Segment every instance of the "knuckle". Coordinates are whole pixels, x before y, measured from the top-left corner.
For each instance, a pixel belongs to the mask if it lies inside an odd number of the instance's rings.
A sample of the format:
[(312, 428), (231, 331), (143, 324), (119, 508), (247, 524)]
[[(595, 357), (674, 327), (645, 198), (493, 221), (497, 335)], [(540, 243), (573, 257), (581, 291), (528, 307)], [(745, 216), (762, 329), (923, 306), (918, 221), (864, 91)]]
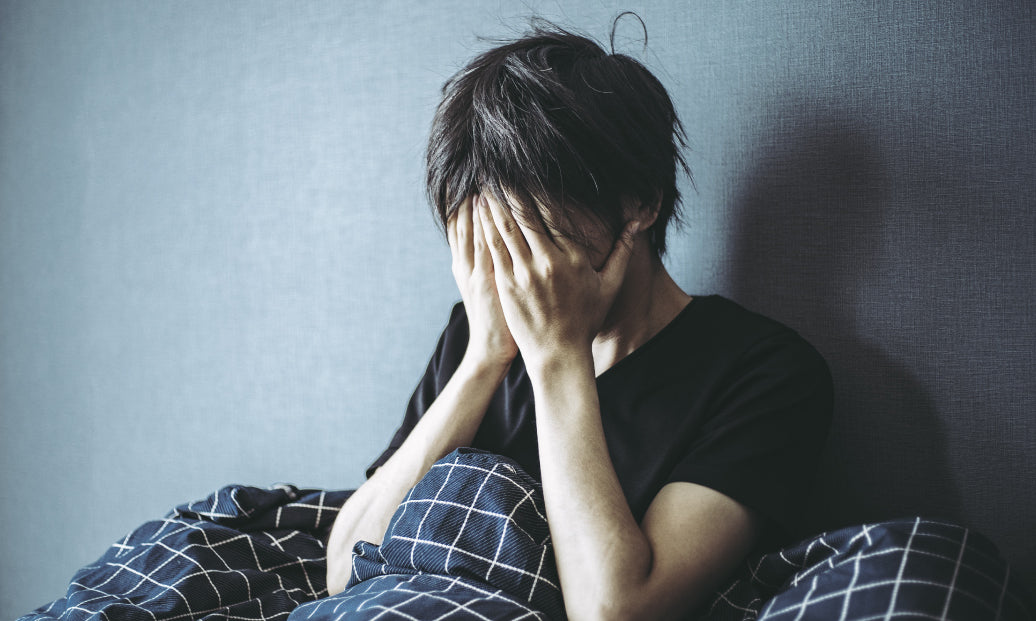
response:
[(527, 287), (520, 282), (517, 277), (516, 278), (507, 282), (505, 286), (506, 295), (511, 298), (521, 298)]
[(531, 274), (526, 267), (519, 265), (515, 265), (513, 269), (514, 282), (522, 288), (528, 288), (532, 280)]

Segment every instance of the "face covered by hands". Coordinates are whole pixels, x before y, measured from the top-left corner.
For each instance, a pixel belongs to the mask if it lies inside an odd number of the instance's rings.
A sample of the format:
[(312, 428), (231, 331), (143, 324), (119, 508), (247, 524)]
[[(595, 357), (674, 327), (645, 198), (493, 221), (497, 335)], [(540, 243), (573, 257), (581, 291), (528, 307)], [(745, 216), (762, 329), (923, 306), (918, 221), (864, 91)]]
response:
[(634, 237), (639, 229), (639, 221), (630, 220), (597, 268), (586, 248), (560, 235), (552, 237), (545, 231), (518, 221), (508, 208), (488, 196), (477, 195), (472, 203), (492, 262), (492, 271), (502, 314), (528, 369), (532, 372), (553, 360), (574, 356), (591, 355), (591, 344), (602, 326), (623, 283), (633, 250)]
[(472, 356), (474, 362), (483, 362), (492, 365), (509, 365), (518, 352), (518, 348), (509, 330), (503, 314), (496, 286), (493, 261), (486, 243), (481, 220), (482, 212), (473, 205), (476, 197), (468, 196), (447, 223), (447, 235), (452, 257), (452, 271), (464, 304), (469, 326), (469, 338), (467, 354)]

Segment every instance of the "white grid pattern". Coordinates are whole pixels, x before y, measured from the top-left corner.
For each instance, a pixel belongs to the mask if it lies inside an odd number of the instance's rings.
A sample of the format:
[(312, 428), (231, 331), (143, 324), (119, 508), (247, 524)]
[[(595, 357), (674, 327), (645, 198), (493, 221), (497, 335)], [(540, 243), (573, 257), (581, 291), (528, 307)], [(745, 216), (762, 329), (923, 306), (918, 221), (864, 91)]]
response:
[(856, 621), (887, 619), (914, 619), (1027, 621), (1033, 619), (1036, 609), (1024, 587), (1011, 577), (1009, 566), (1000, 557), (994, 545), (979, 534), (959, 525), (917, 518), (850, 527), (808, 539), (783, 550), (748, 560), (735, 581), (717, 594), (700, 619), (706, 621), (790, 621), (795, 620)]
[(353, 557), (352, 581), (344, 593), (300, 607), (292, 619), (432, 619), (564, 618), (563, 605), (539, 483), (506, 458), (473, 449), (458, 449), (432, 466), (428, 474), (404, 498), (392, 519), (380, 547), (360, 541)]
[(417, 619), (421, 621), (450, 618), (459, 620), (524, 619), (547, 621), (555, 619), (500, 590), (488, 589), (472, 580), (428, 574), (406, 575), (393, 574), (375, 577), (353, 586), (341, 594), (300, 606), (291, 617), (289, 621), (329, 621), (389, 619)]
[[(174, 621), (208, 618), (241, 621), (328, 621), (373, 619), (458, 620), (563, 618), (564, 612), (539, 484), (503, 458), (479, 451), (460, 451), (440, 460), (399, 506), (381, 547), (361, 542), (354, 556), (354, 584), (343, 593), (326, 599), (324, 538), (348, 492), (300, 491), (289, 485), (262, 489), (229, 485), (206, 499), (178, 507), (164, 519), (146, 523), (112, 545), (97, 562), (81, 569), (73, 578), (66, 596), (25, 616), (19, 621), (144, 619)], [(1036, 618), (1036, 606), (991, 542), (978, 533), (944, 522), (916, 518), (846, 528), (811, 538), (776, 552), (748, 559), (734, 581), (720, 591), (697, 618), (701, 621), (866, 621), (910, 619), (1021, 621)]]
[(240, 486), (226, 486), (205, 499), (177, 507), (163, 519), (145, 523), (114, 544), (96, 563), (81, 568), (71, 580), (66, 596), (22, 617), (21, 621), (97, 619), (145, 619), (175, 621), (207, 617), (259, 621), (285, 619), (299, 604), (325, 596), (326, 553), (322, 539), (349, 492), (300, 491), (292, 486), (280, 485), (265, 489)]

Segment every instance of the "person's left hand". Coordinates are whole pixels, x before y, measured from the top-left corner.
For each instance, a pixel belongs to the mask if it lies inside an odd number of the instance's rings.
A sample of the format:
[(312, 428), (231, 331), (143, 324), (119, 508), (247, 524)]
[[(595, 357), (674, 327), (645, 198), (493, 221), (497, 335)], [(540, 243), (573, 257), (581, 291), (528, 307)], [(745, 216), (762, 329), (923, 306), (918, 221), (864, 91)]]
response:
[(497, 289), (505, 319), (527, 367), (531, 370), (559, 357), (590, 354), (593, 340), (601, 328), (625, 277), (639, 223), (635, 220), (630, 221), (614, 244), (603, 266), (598, 270), (592, 265), (585, 249), (577, 244), (560, 236), (551, 237), (544, 231), (535, 229), (516, 220), (510, 211), (492, 198), (482, 195), (477, 206), (481, 211), (480, 222), (492, 257)]

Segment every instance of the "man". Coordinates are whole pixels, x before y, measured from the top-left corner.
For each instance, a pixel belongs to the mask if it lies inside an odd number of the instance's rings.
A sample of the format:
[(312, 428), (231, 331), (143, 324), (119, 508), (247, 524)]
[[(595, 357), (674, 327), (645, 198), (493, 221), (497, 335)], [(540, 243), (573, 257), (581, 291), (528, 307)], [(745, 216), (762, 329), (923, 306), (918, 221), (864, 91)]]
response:
[(346, 588), (351, 551), (358, 540), (379, 543), (398, 504), (435, 461), (459, 446), (472, 446), (508, 456), (540, 479), (567, 615), (573, 619), (677, 619), (698, 605), (755, 546), (778, 544), (805, 492), (830, 421), (831, 381), (825, 364), (813, 348), (789, 329), (717, 296), (690, 296), (680, 289), (662, 264), (667, 228), (678, 206), (677, 168), (682, 166), (683, 131), (665, 88), (635, 59), (606, 52), (593, 41), (554, 27), (537, 26), (529, 35), (482, 53), (447, 82), (433, 124), (427, 158), (429, 195), (446, 230), (463, 304), (457, 306), (396, 436), (339, 513), (328, 544), (328, 587), (332, 594)]

